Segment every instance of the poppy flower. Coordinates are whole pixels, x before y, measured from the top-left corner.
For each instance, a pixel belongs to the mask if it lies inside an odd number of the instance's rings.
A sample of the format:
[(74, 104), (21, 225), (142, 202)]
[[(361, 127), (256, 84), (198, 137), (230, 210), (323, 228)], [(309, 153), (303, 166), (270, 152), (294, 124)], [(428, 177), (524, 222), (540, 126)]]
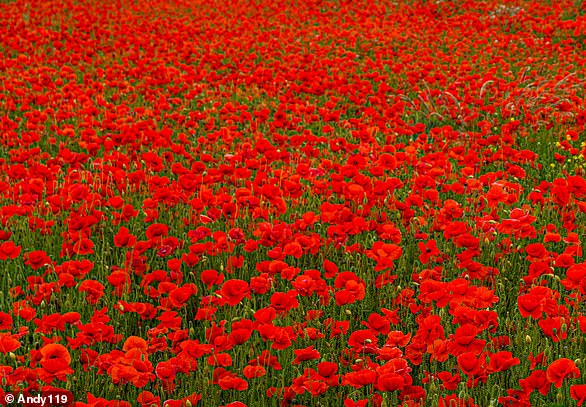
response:
[(344, 407), (366, 407), (369, 403), (369, 399), (363, 399), (356, 401), (353, 400), (349, 398), (345, 398), (344, 401)]
[(363, 280), (358, 277), (352, 272), (342, 272), (337, 275), (334, 284), (335, 287), (340, 289), (335, 295), (337, 305), (340, 306), (353, 303), (359, 300), (364, 299), (366, 286)]
[(554, 384), (555, 388), (560, 388), (566, 378), (580, 378), (580, 371), (572, 360), (565, 358), (560, 358), (549, 365), (546, 371), (546, 377), (549, 382)]
[(225, 371), (222, 374), (216, 375), (216, 371), (219, 369), (214, 370), (214, 377), (218, 376), (215, 380), (222, 390), (233, 390), (244, 391), (248, 389), (248, 382), (243, 379), (239, 377), (233, 373)]
[(244, 298), (249, 296), (249, 287), (248, 283), (242, 280), (236, 279), (231, 279), (224, 282), (220, 291), (222, 297), (229, 306), (234, 306), (240, 303)]
[(492, 373), (507, 370), (513, 366), (520, 364), (519, 358), (514, 358), (512, 353), (507, 351), (503, 351), (493, 354), (489, 354), (489, 364), (487, 368), (487, 373), (491, 374)]
[(527, 295), (522, 295), (517, 298), (517, 304), (522, 317), (526, 318), (530, 316), (535, 319), (540, 319), (542, 315), (543, 311), (543, 305), (544, 301), (542, 297), (532, 294), (525, 294)]
[(86, 294), (86, 301), (90, 304), (95, 304), (103, 297), (104, 293), (104, 286), (99, 282), (95, 280), (85, 280), (81, 282), (78, 288), (79, 292), (82, 292)]
[(159, 396), (154, 396), (153, 392), (147, 391), (143, 391), (137, 396), (137, 400), (141, 407), (153, 407), (153, 406), (157, 407), (161, 405), (160, 398)]
[(447, 390), (452, 390), (452, 391), (457, 389), (458, 385), (461, 381), (461, 378), (459, 373), (453, 374), (447, 371), (443, 371), (437, 374), (437, 376), (442, 382), (443, 387)]
[(114, 237), (114, 242), (115, 246), (120, 248), (123, 247), (134, 247), (137, 241), (137, 238), (131, 234), (129, 229), (125, 227), (120, 227), (117, 233)]
[(586, 263), (582, 263), (573, 265), (567, 269), (566, 274), (566, 278), (561, 281), (562, 285), (568, 290), (573, 290), (579, 288), (581, 283), (586, 279)]
[(320, 353), (312, 346), (310, 346), (310, 347), (302, 349), (298, 349), (294, 350), (295, 358), (293, 362), (296, 365), (301, 363), (301, 362), (310, 360), (319, 359), (320, 355)]
[(126, 352), (132, 349), (138, 349), (142, 351), (143, 352), (147, 352), (148, 348), (148, 344), (147, 343), (143, 338), (135, 336), (129, 336), (125, 341), (122, 349)]
[(12, 328), (13, 320), (12, 316), (9, 314), (4, 312), (0, 312), (0, 330), (8, 330)]
[(572, 398), (572, 399), (577, 401), (577, 406), (579, 407), (583, 405), (586, 401), (586, 384), (583, 384), (579, 385), (574, 385), (570, 386), (570, 394)]
[(387, 373), (379, 376), (376, 383), (375, 388), (379, 391), (391, 391), (402, 390), (405, 386), (404, 380), (402, 376), (394, 373)]
[(75, 372), (70, 368), (71, 358), (68, 350), (63, 345), (57, 344), (47, 344), (40, 349), (41, 358), (40, 363), (42, 369), (38, 369), (38, 373), (41, 379), (48, 383), (52, 382), (54, 378), (64, 381), (66, 380), (66, 376)]
[(6, 333), (0, 333), (0, 353), (6, 354), (12, 352), (17, 349), (21, 347), (20, 341), (13, 335)]
[(256, 378), (260, 377), (265, 376), (267, 372), (265, 368), (262, 366), (254, 366), (248, 365), (244, 367), (243, 371), (243, 375), (248, 379)]
[(21, 246), (17, 246), (11, 241), (7, 241), (0, 244), (0, 260), (14, 259), (20, 255), (22, 249)]
[(287, 293), (281, 292), (277, 292), (273, 293), (270, 299), (271, 307), (275, 309), (277, 313), (281, 314), (285, 313), (294, 308), (296, 308), (300, 305), (297, 299), (297, 293), (295, 290), (291, 290)]
[(146, 228), (146, 235), (147, 239), (152, 240), (154, 240), (167, 236), (169, 232), (169, 228), (167, 225), (159, 223), (155, 223)]
[(480, 332), (478, 328), (471, 324), (466, 324), (461, 327), (457, 328), (455, 334), (450, 336), (450, 340), (447, 345), (448, 350), (452, 356), (458, 356), (466, 352), (470, 352), (477, 353), (481, 352), (486, 344), (486, 340), (477, 339), (476, 337)]
[(475, 352), (467, 352), (460, 354), (457, 358), (457, 362), (462, 372), (470, 376), (480, 376), (484, 371), (486, 363), (484, 359), (486, 358), (484, 353), (479, 354)]
[(176, 288), (169, 292), (169, 298), (171, 305), (176, 308), (180, 308), (186, 305), (186, 304), (193, 295), (197, 293), (197, 287), (193, 284), (188, 284), (178, 288)]
[(366, 369), (356, 371), (347, 373), (343, 376), (342, 385), (348, 385), (355, 388), (359, 388), (373, 384), (375, 384), (377, 379), (377, 371)]
[(33, 270), (37, 270), (47, 264), (52, 264), (52, 261), (43, 250), (38, 250), (27, 253), (25, 256), (25, 264), (29, 265)]
[(531, 392), (537, 390), (541, 394), (545, 396), (548, 394), (551, 388), (551, 382), (547, 378), (545, 370), (534, 370), (528, 377), (519, 380), (519, 384), (524, 391)]

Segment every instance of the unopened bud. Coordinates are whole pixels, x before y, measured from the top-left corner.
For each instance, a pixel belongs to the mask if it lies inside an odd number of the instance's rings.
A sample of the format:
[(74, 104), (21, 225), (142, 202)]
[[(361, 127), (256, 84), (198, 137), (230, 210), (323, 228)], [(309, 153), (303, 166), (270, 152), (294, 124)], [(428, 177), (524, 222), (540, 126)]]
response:
[(346, 308), (345, 312), (347, 315), (351, 315), (352, 314), (351, 310), (347, 309)]
[(529, 344), (532, 342), (531, 336), (527, 335), (526, 334), (525, 341), (528, 345)]

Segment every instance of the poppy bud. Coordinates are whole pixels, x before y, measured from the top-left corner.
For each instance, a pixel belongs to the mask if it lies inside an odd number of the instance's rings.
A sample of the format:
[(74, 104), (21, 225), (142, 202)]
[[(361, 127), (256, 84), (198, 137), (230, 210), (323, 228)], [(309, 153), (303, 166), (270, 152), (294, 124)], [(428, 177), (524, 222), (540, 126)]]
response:
[(525, 340), (526, 343), (529, 344), (530, 344), (532, 340), (531, 337), (532, 336), (526, 335)]
[(566, 331), (567, 333), (567, 326), (565, 323), (561, 325), (561, 332), (565, 333)]
[(563, 401), (564, 397), (561, 391), (558, 391), (557, 395), (556, 393), (556, 399), (558, 403), (561, 403)]
[(194, 327), (190, 327), (188, 331), (190, 337), (193, 337), (195, 335), (195, 331)]
[(345, 312), (347, 315), (351, 315), (352, 314), (351, 310), (347, 309), (346, 308)]
[(192, 407), (192, 404), (190, 400), (186, 400), (185, 404), (186, 406), (187, 407)]
[(580, 366), (581, 364), (581, 358), (580, 360), (579, 358), (574, 361), (574, 363), (577, 365), (575, 366)]
[(16, 360), (16, 356), (13, 352), (9, 352), (9, 357), (14, 360)]

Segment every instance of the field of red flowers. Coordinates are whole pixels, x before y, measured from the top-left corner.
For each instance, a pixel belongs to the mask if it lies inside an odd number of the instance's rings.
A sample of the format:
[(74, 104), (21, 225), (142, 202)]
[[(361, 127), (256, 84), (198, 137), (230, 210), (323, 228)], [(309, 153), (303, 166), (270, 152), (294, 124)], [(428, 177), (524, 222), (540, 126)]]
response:
[(8, 395), (62, 392), (74, 399), (72, 406), (210, 407), (299, 406), (469, 407), (586, 406), (586, 259), (582, 248), (586, 237), (586, 102), (584, 90), (586, 57), (586, 7), (578, 1), (416, 0), (379, 1), (59, 0), (2, 0), (0, 14), (0, 405), (11, 405)]

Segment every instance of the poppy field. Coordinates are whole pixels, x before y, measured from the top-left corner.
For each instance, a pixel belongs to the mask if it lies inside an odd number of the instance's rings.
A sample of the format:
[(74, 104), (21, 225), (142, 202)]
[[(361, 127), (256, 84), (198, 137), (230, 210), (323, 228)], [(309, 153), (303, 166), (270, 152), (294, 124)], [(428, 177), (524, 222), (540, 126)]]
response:
[(586, 406), (586, 256), (586, 110), (585, 87), (586, 7), (579, 1), (356, 0), (257, 1), (147, 0), (2, 0), (0, 8), (0, 406), (41, 405), (10, 399), (12, 395), (66, 394), (56, 405), (104, 407), (228, 407), (285, 406), (406, 407)]

